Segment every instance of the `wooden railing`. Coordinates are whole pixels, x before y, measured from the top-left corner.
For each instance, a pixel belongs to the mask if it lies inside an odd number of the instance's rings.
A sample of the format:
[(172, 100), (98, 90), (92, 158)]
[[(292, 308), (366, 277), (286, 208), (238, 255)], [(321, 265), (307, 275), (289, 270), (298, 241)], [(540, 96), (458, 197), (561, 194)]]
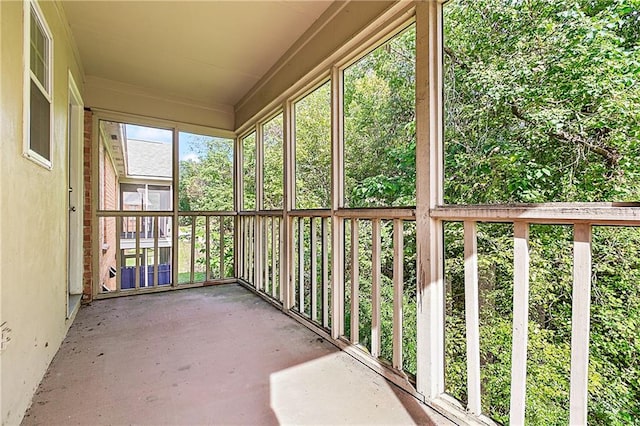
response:
[[(404, 234), (406, 221), (414, 223), (415, 217), (413, 209), (342, 209), (336, 210), (291, 210), (283, 220), (283, 211), (241, 212), (238, 217), (239, 225), (238, 265), (239, 277), (248, 285), (303, 321), (307, 322), (329, 338), (378, 370), (395, 376), (396, 382), (411, 387), (410, 380), (414, 372), (405, 370), (403, 363), (403, 300), (405, 288), (415, 293), (415, 282), (405, 284)], [(390, 309), (393, 313), (387, 324), (392, 336), (383, 336), (382, 295), (383, 278), (393, 287)], [(385, 244), (391, 249), (386, 258), (392, 257), (392, 276), (387, 277), (382, 272), (383, 228), (392, 239)], [(361, 340), (363, 307), (367, 312), (367, 327), (371, 328), (366, 346)], [(367, 297), (363, 299), (361, 269), (366, 275)], [(358, 247), (365, 241), (371, 252), (361, 252)], [(345, 262), (344, 256), (348, 250), (350, 258)], [(349, 237), (343, 232), (349, 228)], [(388, 350), (383, 350), (383, 340)]]
[[(235, 280), (233, 269), (234, 250), (233, 244), (235, 212), (182, 212), (178, 213), (162, 211), (99, 211), (95, 214), (98, 218), (100, 243), (95, 261), (98, 288), (96, 298), (109, 297), (128, 294), (164, 290), (186, 286), (198, 285), (202, 283), (231, 282)], [(180, 272), (181, 264), (186, 264), (185, 271)], [(122, 232), (126, 225), (128, 233)], [(161, 230), (159, 222), (164, 223)]]
[[(558, 224), (573, 226), (573, 269), (570, 373), (569, 424), (587, 424), (587, 409), (592, 261), (592, 227), (596, 225), (640, 226), (640, 205), (636, 203), (574, 203), (566, 204), (555, 203), (551, 204), (459, 206), (443, 206), (431, 210), (431, 217), (441, 222), (462, 222), (464, 226), (464, 273), (467, 364), (467, 405), (462, 409), (483, 419), (481, 403), (479, 303), (478, 252), (478, 224), (484, 222), (513, 223), (513, 316), (511, 366), (510, 411), (509, 420), (511, 424), (524, 424), (527, 389), (527, 348), (528, 344), (530, 259), (529, 230), (532, 224)], [(447, 409), (451, 409), (451, 400), (444, 396), (441, 401)]]

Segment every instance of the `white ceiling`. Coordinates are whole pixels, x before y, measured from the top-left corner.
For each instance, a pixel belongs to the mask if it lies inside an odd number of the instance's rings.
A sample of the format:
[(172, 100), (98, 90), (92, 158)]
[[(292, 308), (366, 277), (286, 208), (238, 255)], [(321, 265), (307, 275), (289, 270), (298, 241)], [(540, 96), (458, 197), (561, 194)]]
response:
[(304, 32), (332, 3), (328, 0), (284, 1), (235, 1), (63, 1), (63, 6), (79, 50), (86, 75), (128, 84), (176, 98), (187, 99), (213, 106), (234, 106), (258, 81)]

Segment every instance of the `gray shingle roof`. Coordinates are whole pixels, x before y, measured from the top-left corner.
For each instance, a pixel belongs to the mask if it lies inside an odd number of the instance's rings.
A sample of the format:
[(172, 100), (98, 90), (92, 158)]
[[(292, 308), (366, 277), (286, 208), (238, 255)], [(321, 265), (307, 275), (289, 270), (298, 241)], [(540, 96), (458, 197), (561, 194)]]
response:
[(172, 178), (172, 145), (166, 143), (127, 139), (127, 174), (133, 176), (140, 176)]

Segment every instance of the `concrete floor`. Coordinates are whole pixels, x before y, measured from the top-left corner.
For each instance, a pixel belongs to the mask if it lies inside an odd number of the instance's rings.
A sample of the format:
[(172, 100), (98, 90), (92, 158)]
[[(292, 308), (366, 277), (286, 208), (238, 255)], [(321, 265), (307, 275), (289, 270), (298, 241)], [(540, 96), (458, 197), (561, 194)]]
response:
[(43, 380), (22, 425), (53, 424), (110, 425), (119, 424), (232, 424), (255, 425), (288, 424), (294, 425), (383, 424), (452, 424), (349, 356), (247, 290), (236, 284), (98, 301), (82, 308)]

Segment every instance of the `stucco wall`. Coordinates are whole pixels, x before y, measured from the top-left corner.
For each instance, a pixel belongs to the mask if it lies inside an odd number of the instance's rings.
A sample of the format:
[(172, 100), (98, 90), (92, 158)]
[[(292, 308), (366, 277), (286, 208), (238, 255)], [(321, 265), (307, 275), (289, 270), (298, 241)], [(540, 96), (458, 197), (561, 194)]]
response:
[(23, 157), (23, 2), (1, 1), (0, 6), (0, 59), (2, 63), (0, 77), (1, 124), (0, 131), (0, 181), (2, 185), (0, 193), (0, 260), (1, 322), (6, 321), (9, 328), (11, 340), (0, 356), (1, 379), (0, 396), (1, 423), (6, 425), (19, 424), (41, 379), (58, 348), (70, 324), (66, 317), (67, 285), (66, 281), (67, 231), (67, 172), (68, 154), (66, 150), (68, 98), (68, 74), (70, 69), (79, 85), (83, 81), (67, 34), (67, 26), (56, 3), (42, 2), (41, 7), (54, 39), (53, 126), (52, 170), (48, 170)]

